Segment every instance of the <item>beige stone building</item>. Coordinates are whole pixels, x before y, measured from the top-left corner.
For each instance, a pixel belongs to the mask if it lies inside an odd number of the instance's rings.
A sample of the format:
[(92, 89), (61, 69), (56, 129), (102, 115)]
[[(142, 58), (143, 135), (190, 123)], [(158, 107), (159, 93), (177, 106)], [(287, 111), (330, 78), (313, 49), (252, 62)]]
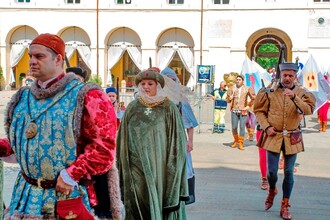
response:
[(71, 66), (79, 65), (91, 74), (97, 74), (102, 78), (103, 86), (118, 82), (125, 82), (127, 87), (133, 86), (133, 80), (136, 73), (150, 65), (157, 66), (161, 69), (169, 66), (176, 71), (181, 83), (192, 88), (197, 85), (197, 65), (215, 65), (215, 81), (217, 85), (222, 79), (224, 73), (233, 72), (240, 72), (246, 55), (250, 58), (263, 55), (258, 53), (258, 48), (265, 43), (271, 43), (278, 46), (285, 45), (286, 51), (286, 60), (293, 62), (297, 56), (303, 64), (312, 53), (322, 69), (328, 70), (330, 63), (330, 0), (324, 0), (140, 0), (0, 0), (0, 64), (2, 68), (6, 85), (11, 83), (15, 89), (22, 85), (22, 79), (29, 73), (28, 59), (28, 46), (33, 38), (42, 33), (54, 33), (62, 37), (66, 43), (66, 53)]

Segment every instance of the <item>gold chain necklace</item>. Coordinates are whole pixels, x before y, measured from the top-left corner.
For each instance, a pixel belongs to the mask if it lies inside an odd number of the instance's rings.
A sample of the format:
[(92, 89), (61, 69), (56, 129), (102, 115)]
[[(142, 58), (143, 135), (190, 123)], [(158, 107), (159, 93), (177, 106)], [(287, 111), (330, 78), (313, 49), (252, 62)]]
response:
[(157, 102), (151, 103), (149, 103), (145, 102), (140, 96), (138, 99), (141, 104), (149, 108), (151, 108), (164, 103), (165, 101), (166, 99), (167, 101), (167, 97), (163, 98), (165, 99)]

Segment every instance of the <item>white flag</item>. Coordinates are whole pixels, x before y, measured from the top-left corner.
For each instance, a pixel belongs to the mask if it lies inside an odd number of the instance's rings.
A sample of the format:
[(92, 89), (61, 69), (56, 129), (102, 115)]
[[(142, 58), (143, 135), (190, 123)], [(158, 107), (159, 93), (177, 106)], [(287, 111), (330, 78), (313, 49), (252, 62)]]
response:
[(301, 85), (311, 92), (315, 96), (316, 100), (315, 106), (314, 113), (328, 100), (328, 94), (330, 94), (330, 88), (329, 84), (322, 73), (322, 72), (318, 66), (312, 55), (310, 55), (310, 56), (300, 73), (298, 73), (298, 80)]

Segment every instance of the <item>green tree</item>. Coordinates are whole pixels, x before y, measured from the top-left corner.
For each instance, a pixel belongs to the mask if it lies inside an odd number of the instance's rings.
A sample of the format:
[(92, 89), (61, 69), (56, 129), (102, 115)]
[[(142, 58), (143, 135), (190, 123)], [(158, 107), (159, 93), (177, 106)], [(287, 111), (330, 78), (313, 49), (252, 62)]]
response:
[[(272, 68), (272, 67), (276, 67), (278, 62), (278, 57), (257, 57), (257, 58), (256, 62), (265, 69)], [(267, 53), (272, 53), (276, 52), (279, 53), (279, 49), (273, 44), (269, 43), (265, 44), (263, 44), (263, 45), (259, 47), (258, 52)]]

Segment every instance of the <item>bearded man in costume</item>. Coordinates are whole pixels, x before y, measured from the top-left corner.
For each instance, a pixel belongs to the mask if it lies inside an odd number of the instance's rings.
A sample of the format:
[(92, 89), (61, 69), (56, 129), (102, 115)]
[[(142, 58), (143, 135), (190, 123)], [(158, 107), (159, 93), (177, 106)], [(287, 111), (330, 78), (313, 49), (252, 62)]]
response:
[(136, 76), (135, 82), (138, 87), (137, 98), (128, 105), (124, 116), (121, 122), (117, 138), (117, 160), (120, 179), (120, 186), (126, 213), (126, 220), (141, 219), (170, 220), (179, 219), (186, 219), (185, 206), (185, 202), (189, 199), (186, 168), (186, 136), (181, 116), (177, 106), (165, 96), (162, 88), (164, 87), (164, 78), (158, 73), (152, 70), (147, 70), (140, 73)]
[(71, 218), (80, 219), (94, 219), (91, 208), (102, 202), (97, 200), (91, 175), (106, 175), (113, 181), (109, 184), (110, 200), (112, 197), (113, 218), (121, 219), (120, 211), (121, 203), (118, 183), (116, 179), (117, 171), (115, 165), (115, 155), (116, 117), (113, 107), (106, 95), (98, 85), (89, 83), (83, 84), (74, 73), (70, 72), (66, 74), (63, 69), (63, 64), (65, 56), (65, 44), (61, 38), (56, 35), (46, 33), (38, 36), (31, 42), (29, 49), (30, 59), (29, 63), (32, 76), (36, 79), (31, 87), (23, 87), (13, 96), (7, 108), (5, 123), (8, 138), (0, 139), (0, 157), (15, 155), (21, 170), (18, 174), (14, 187), (10, 205), (5, 214), (5, 219), (67, 219)]

